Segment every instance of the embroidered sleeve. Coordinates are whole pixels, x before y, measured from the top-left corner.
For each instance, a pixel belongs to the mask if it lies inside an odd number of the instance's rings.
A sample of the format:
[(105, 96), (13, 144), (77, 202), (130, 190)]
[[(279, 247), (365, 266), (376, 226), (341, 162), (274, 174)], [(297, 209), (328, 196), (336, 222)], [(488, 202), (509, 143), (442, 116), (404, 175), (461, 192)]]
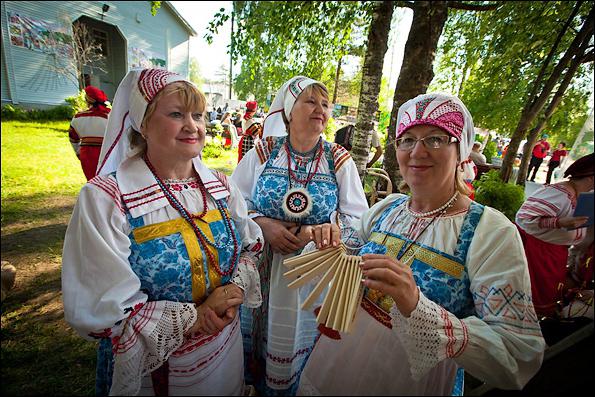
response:
[(254, 148), (248, 151), (234, 171), (230, 179), (238, 189), (245, 202), (247, 209), (247, 216), (251, 218), (262, 216), (256, 209), (257, 208), (253, 200), (253, 194), (257, 180), (264, 169), (267, 163), (261, 163)]
[(117, 184), (111, 175), (93, 178), (81, 191), (66, 232), (62, 260), (62, 285), (65, 319), (80, 335), (88, 339), (111, 336), (118, 333), (122, 322), (133, 308), (147, 301), (147, 295), (140, 291), (140, 281), (130, 267), (128, 259), (130, 252), (129, 227), (121, 206), (121, 197)]
[(265, 164), (268, 159), (270, 155), (274, 145), (278, 144), (281, 139), (278, 137), (274, 137), (270, 136), (255, 142), (254, 148), (257, 155), (258, 160), (260, 164)]
[(496, 387), (506, 389), (521, 389), (541, 367), (545, 345), (531, 298), (531, 286), (528, 267), (521, 238), (515, 226), (500, 212), (486, 207), (471, 242), (467, 256), (467, 267), (470, 280), (470, 291), (474, 300), (475, 314), (461, 320), (467, 326), (468, 342), (455, 361), (474, 376)]
[(161, 366), (169, 357), (175, 351), (184, 343), (184, 333), (190, 329), (197, 319), (197, 313), (193, 304), (168, 301), (154, 301), (145, 303), (138, 312), (131, 314), (124, 326), (122, 334), (112, 339), (114, 355), (114, 368), (112, 384), (110, 395), (136, 395), (140, 389), (142, 377)]
[(244, 290), (244, 302), (246, 306), (251, 308), (258, 307), (262, 303), (259, 274), (256, 266), (262, 254), (263, 246), (263, 238), (261, 229), (252, 219), (247, 216), (247, 211), (246, 204), (233, 180), (230, 180), (230, 196), (229, 207), (232, 218), (240, 235), (242, 249), (238, 266), (231, 281)]
[(391, 310), (393, 330), (401, 340), (405, 347), (411, 368), (411, 373), (414, 380), (419, 380), (441, 361), (447, 358), (454, 358), (461, 354), (468, 342), (468, 332), (465, 324), (443, 308), (427, 298), (420, 292), (418, 305), (408, 318), (403, 317), (394, 305)]
[(559, 228), (559, 219), (565, 217), (572, 216), (573, 211), (572, 202), (572, 198), (569, 192), (564, 188), (553, 185), (543, 187), (537, 191), (525, 201), (517, 213), (515, 219), (518, 226), (528, 233), (547, 242), (564, 245), (570, 245), (581, 241), (584, 235), (583, 229), (567, 230)]
[(495, 387), (505, 389), (521, 389), (539, 369), (542, 361), (545, 345), (531, 300), (531, 286), (521, 240), (514, 226), (501, 214), (487, 207), (475, 232), (475, 237), (471, 243), (467, 261), (470, 281), (470, 290), (475, 304), (475, 313), (465, 318), (459, 318), (421, 293), (418, 305), (409, 318), (404, 318), (394, 306), (391, 311), (393, 328), (406, 347), (413, 379), (420, 379), (441, 360), (453, 359), (469, 373)]
[(339, 171), (351, 158), (350, 154), (344, 147), (336, 143), (331, 143), (331, 151), (333, 158), (334, 162), (335, 172), (339, 172)]

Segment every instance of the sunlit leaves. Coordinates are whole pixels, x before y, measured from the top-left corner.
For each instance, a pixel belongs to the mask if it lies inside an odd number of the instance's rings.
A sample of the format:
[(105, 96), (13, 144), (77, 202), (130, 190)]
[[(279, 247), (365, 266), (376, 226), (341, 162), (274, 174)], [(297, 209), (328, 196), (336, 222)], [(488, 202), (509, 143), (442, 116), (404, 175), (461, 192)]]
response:
[[(449, 91), (460, 96), (473, 114), (476, 125), (496, 131), (506, 136), (512, 133), (519, 120), (520, 114), (527, 100), (540, 69), (565, 21), (571, 13), (576, 2), (505, 2), (495, 11), (474, 13), (458, 10), (450, 10), (449, 19), (445, 27), (435, 68), (436, 76), (430, 88)], [(570, 117), (562, 117), (569, 107), (574, 106), (574, 117), (584, 121), (587, 109), (585, 95), (593, 90), (588, 67), (582, 67), (576, 75), (571, 89), (567, 91), (564, 101), (552, 117), (549, 126), (555, 126), (556, 132), (567, 138), (572, 130), (576, 134), (577, 121)], [(554, 66), (563, 55), (588, 13), (591, 5), (586, 1), (559, 46), (546, 73), (549, 77)]]
[[(277, 89), (281, 84), (292, 76), (300, 74), (319, 79), (328, 74), (341, 55), (348, 53), (354, 25), (367, 26), (369, 19), (370, 2), (306, 1), (278, 2), (258, 1), (248, 2), (234, 1), (234, 29), (231, 54), (234, 61), (241, 61), (241, 69), (234, 82), (235, 91), (242, 97), (252, 94), (259, 100), (263, 100)], [(205, 36), (208, 41), (229, 18), (230, 11), (216, 13)]]

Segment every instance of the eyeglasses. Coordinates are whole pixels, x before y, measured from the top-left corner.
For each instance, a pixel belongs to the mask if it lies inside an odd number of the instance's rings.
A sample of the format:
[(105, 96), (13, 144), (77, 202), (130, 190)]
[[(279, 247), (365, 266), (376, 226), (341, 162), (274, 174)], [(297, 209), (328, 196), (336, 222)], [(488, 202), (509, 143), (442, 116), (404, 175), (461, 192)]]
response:
[(442, 148), (454, 142), (459, 141), (455, 138), (447, 135), (431, 135), (423, 138), (417, 139), (410, 137), (403, 137), (396, 140), (397, 150), (405, 151), (409, 151), (413, 150), (418, 141), (421, 141), (426, 149), (434, 150)]

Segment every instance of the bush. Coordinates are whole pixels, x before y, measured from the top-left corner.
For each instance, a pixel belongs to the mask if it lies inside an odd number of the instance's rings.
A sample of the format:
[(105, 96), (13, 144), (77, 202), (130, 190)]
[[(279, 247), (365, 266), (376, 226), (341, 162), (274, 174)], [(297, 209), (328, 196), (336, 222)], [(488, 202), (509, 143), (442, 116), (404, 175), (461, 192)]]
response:
[(78, 94), (79, 95), (68, 97), (65, 100), (73, 110), (74, 114), (86, 110), (89, 106), (86, 101), (86, 95), (84, 90), (80, 90)]
[(503, 182), (500, 178), (498, 170), (492, 170), (482, 175), (479, 181), (474, 181), (473, 185), (475, 189), (475, 201), (482, 204), (492, 207), (500, 211), (507, 216), (510, 220), (514, 222), (515, 214), (524, 202), (524, 188), (519, 185), (515, 185)]
[(218, 141), (214, 142), (207, 142), (202, 151), (202, 159), (215, 158), (217, 158), (221, 156), (223, 152), (222, 144)]
[(492, 159), (496, 154), (497, 150), (497, 146), (495, 142), (491, 140), (484, 146), (483, 153), (486, 158), (486, 163), (491, 163)]
[(20, 121), (34, 121), (57, 120), (70, 120), (75, 114), (71, 106), (64, 105), (58, 106), (48, 109), (36, 109), (26, 110), (9, 104), (2, 107), (1, 116), (3, 121), (17, 120)]

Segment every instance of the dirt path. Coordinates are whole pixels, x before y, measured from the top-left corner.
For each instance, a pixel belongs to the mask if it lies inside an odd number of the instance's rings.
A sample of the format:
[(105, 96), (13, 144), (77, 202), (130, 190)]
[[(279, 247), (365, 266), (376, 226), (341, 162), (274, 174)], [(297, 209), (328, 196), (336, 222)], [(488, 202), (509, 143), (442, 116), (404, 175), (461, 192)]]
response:
[(17, 268), (15, 287), (9, 293), (2, 305), (1, 335), (2, 339), (2, 392), (11, 395), (55, 394), (60, 395), (90, 395), (94, 394), (95, 343), (83, 340), (64, 321), (61, 287), (61, 257), (65, 231), (75, 202), (75, 197), (58, 196), (45, 201), (42, 205), (27, 213), (27, 219), (19, 220), (3, 225), (1, 233), (1, 259), (9, 262)]

